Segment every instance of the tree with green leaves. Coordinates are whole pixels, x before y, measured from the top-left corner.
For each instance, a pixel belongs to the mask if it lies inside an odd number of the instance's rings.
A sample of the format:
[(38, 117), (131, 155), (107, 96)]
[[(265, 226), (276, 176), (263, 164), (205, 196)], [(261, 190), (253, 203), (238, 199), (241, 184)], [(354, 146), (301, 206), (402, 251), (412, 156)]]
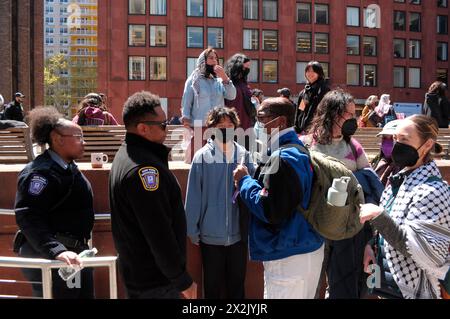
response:
[(60, 53), (45, 59), (44, 72), (45, 105), (50, 106), (54, 106), (60, 112), (66, 116), (69, 116), (69, 108), (64, 107), (66, 101), (70, 101), (71, 97), (68, 78), (63, 76), (63, 74), (67, 74), (69, 64), (67, 56)]

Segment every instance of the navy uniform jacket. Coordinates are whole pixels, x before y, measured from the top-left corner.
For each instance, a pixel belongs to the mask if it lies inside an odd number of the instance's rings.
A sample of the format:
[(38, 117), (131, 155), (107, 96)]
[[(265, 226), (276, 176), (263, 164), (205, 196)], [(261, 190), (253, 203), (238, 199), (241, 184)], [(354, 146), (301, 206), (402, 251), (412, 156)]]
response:
[(18, 177), (18, 187), (16, 195), (15, 207), (16, 221), (30, 245), (45, 258), (53, 259), (61, 253), (69, 249), (55, 239), (55, 233), (67, 234), (79, 240), (88, 240), (94, 224), (93, 197), (90, 183), (78, 169), (76, 165), (72, 163), (65, 169), (51, 158), (50, 153), (46, 151), (31, 162), (21, 171)]
[(119, 254), (119, 264), (127, 289), (144, 290), (170, 285), (171, 284), (180, 291), (186, 290), (193, 282), (186, 269), (186, 222), (180, 187), (177, 180), (168, 168), (168, 149), (164, 145), (151, 142), (135, 134), (127, 133), (124, 144), (120, 148), (115, 157), (110, 174), (109, 188), (113, 236), (116, 248)]

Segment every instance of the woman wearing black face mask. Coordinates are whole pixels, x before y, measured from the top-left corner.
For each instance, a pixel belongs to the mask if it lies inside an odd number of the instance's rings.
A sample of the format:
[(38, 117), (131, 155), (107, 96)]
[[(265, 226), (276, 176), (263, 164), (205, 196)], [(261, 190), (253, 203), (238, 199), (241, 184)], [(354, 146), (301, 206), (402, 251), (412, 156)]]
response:
[(254, 107), (251, 102), (252, 93), (247, 82), (247, 78), (251, 67), (251, 61), (247, 56), (241, 53), (237, 53), (228, 60), (225, 65), (225, 72), (232, 81), (236, 88), (236, 98), (233, 100), (225, 99), (225, 106), (236, 109), (241, 122), (241, 127), (245, 130), (254, 126), (254, 118), (256, 115), (256, 108), (252, 115), (246, 107), (246, 103), (250, 109)]
[(450, 244), (450, 194), (449, 189), (432, 157), (432, 152), (440, 153), (443, 149), (436, 141), (438, 134), (438, 123), (432, 118), (421, 115), (415, 115), (402, 121), (394, 136), (395, 142), (392, 154), (392, 158), (395, 164), (406, 167), (391, 179), (391, 184), (385, 189), (380, 206), (368, 204), (363, 205), (360, 214), (361, 222), (369, 221), (380, 234), (384, 240), (378, 242), (383, 246), (380, 252), (385, 254), (389, 267), (383, 270), (392, 275), (394, 282), (403, 298), (412, 299), (433, 299), (442, 297), (441, 288), (448, 287), (450, 280), (448, 257), (448, 248)]
[(252, 175), (254, 168), (247, 151), (233, 140), (235, 128), (239, 126), (239, 118), (234, 110), (222, 107), (213, 109), (208, 115), (206, 125), (214, 139), (209, 139), (207, 144), (195, 154), (189, 175), (185, 205), (187, 224), (187, 233), (192, 243), (200, 246), (203, 266), (204, 297), (208, 299), (218, 299), (222, 297), (221, 290), (225, 287), (225, 297), (235, 299), (245, 298), (244, 285), (247, 261), (247, 229), (245, 221), (246, 216), (240, 208), (237, 201), (233, 177), (233, 171), (241, 161), (248, 167)]
[[(371, 166), (362, 147), (352, 136), (356, 132), (357, 124), (355, 117), (355, 104), (351, 95), (341, 90), (335, 90), (327, 93), (318, 106), (316, 114), (311, 123), (310, 135), (302, 136), (301, 140), (311, 149), (336, 158), (343, 162), (346, 167), (354, 172)], [(329, 292), (329, 299), (343, 298), (347, 299), (360, 297), (363, 284), (363, 274), (362, 269), (365, 243), (372, 237), (370, 226), (365, 228), (352, 238), (338, 241), (327, 241), (325, 249), (325, 256), (322, 268), (322, 274), (318, 289), (325, 283), (325, 272), (328, 280)]]

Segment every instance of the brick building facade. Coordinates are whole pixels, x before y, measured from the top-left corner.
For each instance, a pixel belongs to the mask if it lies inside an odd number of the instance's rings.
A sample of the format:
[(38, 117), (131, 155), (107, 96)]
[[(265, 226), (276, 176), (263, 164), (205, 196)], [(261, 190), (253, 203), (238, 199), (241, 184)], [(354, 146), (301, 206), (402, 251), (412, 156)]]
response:
[(201, 51), (209, 45), (216, 47), (220, 57), (225, 60), (236, 52), (243, 52), (253, 60), (250, 86), (262, 89), (267, 97), (275, 95), (277, 88), (288, 87), (297, 94), (304, 86), (304, 64), (311, 60), (316, 60), (324, 64), (331, 86), (348, 89), (360, 102), (372, 94), (390, 93), (392, 102), (422, 102), (427, 88), (438, 77), (447, 82), (449, 65), (448, 56), (448, 18), (450, 10), (446, 0), (389, 0), (378, 1), (356, 0), (282, 0), (113, 0), (99, 0), (98, 82), (99, 90), (107, 93), (109, 104), (115, 116), (120, 117), (122, 105), (129, 95), (140, 90), (149, 90), (160, 95), (168, 106), (169, 116), (180, 113), (179, 109), (185, 81)]
[(26, 95), (26, 99), (24, 104), (26, 111), (35, 106), (43, 105), (43, 80), (44, 76), (43, 63), (43, 0), (0, 0), (0, 69), (1, 73), (0, 80), (0, 93), (5, 99), (5, 103), (11, 101), (12, 96), (15, 92), (19, 91)]

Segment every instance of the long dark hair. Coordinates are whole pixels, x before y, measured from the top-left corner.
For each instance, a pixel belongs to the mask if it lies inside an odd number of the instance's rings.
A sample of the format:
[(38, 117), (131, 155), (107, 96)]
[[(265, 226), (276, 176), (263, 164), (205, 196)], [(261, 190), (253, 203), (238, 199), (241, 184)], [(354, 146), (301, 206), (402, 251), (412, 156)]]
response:
[(440, 96), (445, 96), (445, 92), (447, 87), (446, 84), (440, 81), (434, 81), (430, 86), (428, 90), (428, 93), (434, 93), (439, 95)]
[[(328, 92), (324, 97), (319, 104), (315, 115), (312, 121), (310, 131), (312, 133), (314, 141), (320, 144), (332, 144), (332, 135), (335, 119), (344, 114), (347, 105), (354, 102), (354, 98), (348, 93), (340, 89)], [(351, 137), (344, 136), (344, 140), (349, 143)]]
[(238, 81), (242, 80), (246, 82), (247, 80), (247, 76), (244, 76), (244, 63), (249, 62), (250, 58), (245, 55), (241, 53), (237, 53), (232, 56), (226, 63), (225, 67), (225, 71), (228, 76), (233, 82), (233, 83), (237, 83)]
[(206, 68), (207, 58), (210, 53), (214, 53), (216, 56), (217, 60), (219, 60), (219, 56), (216, 50), (215, 50), (211, 47), (209, 47), (203, 51), (202, 54), (204, 58), (204, 63), (200, 64), (199, 67), (200, 73), (208, 77), (209, 77), (209, 73), (206, 70)]

